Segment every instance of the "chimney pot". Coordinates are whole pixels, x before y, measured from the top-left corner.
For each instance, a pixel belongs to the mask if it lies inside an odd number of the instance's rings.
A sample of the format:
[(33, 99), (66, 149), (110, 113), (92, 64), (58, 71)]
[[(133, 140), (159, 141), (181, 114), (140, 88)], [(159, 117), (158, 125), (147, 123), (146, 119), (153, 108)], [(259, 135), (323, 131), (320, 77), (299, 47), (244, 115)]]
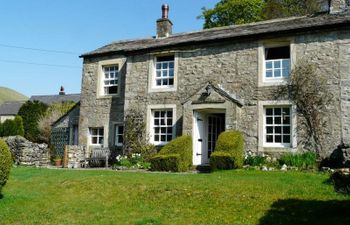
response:
[(163, 4), (162, 7), (162, 18), (164, 19), (168, 19), (169, 9), (169, 5), (167, 4)]
[(64, 87), (62, 85), (60, 88), (59, 95), (65, 95)]

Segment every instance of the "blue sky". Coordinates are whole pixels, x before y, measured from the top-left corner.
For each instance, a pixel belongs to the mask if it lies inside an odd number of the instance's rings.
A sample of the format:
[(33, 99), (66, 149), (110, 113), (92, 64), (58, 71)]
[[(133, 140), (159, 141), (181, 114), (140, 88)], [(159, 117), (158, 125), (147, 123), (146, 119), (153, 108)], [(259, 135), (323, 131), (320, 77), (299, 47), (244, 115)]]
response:
[[(148, 37), (155, 35), (156, 27), (156, 21), (161, 15), (161, 5), (167, 2), (170, 6), (169, 16), (173, 23), (173, 32), (177, 33), (198, 30), (202, 29), (203, 21), (196, 18), (201, 12), (202, 7), (212, 8), (219, 0), (96, 0), (12, 0), (10, 1), (2, 1), (0, 7), (0, 25), (1, 29), (0, 42), (0, 86), (9, 87), (27, 96), (36, 95), (57, 94), (61, 85), (65, 87), (66, 93), (79, 93), (81, 85), (82, 61), (79, 57), (80, 54), (90, 51), (109, 43), (118, 40)], [(53, 52), (45, 50), (63, 51), (64, 53)], [(29, 49), (40, 49), (38, 51)]]

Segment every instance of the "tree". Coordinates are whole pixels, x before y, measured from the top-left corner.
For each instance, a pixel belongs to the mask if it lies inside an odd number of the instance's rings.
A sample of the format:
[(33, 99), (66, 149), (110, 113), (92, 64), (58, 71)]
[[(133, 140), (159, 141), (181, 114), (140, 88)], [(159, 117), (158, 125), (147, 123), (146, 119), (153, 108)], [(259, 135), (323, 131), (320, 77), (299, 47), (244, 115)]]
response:
[(38, 129), (38, 121), (41, 116), (45, 113), (48, 107), (46, 104), (38, 101), (27, 101), (27, 102), (23, 104), (19, 110), (18, 115), (22, 117), (23, 121), (24, 131), (24, 136), (29, 140), (35, 142), (39, 141), (39, 135), (40, 133)]
[(13, 136), (18, 135), (22, 136), (24, 135), (23, 122), (21, 117), (20, 116), (16, 116), (15, 119), (11, 120), (9, 119), (5, 121), (1, 124), (0, 122), (0, 137), (9, 136)]
[(263, 10), (263, 15), (264, 19), (271, 19), (287, 17), (294, 16), (300, 16), (309, 14), (313, 14), (317, 12), (318, 12), (321, 7), (320, 5), (320, 1), (310, 0), (266, 0), (265, 8)]
[(264, 0), (222, 0), (218, 3), (217, 3), (213, 9), (202, 8), (202, 15), (198, 18), (204, 18), (205, 21), (204, 26), (205, 29), (208, 28), (225, 26), (237, 24), (241, 24), (259, 21), (263, 19), (262, 14), (265, 4)]
[(300, 16), (308, 14), (313, 14), (319, 11), (320, 7), (320, 1), (310, 0), (222, 0), (212, 9), (202, 8), (202, 15), (197, 18), (204, 18), (204, 29), (209, 28), (241, 24), (256, 22), (263, 20), (286, 17), (293, 16)]

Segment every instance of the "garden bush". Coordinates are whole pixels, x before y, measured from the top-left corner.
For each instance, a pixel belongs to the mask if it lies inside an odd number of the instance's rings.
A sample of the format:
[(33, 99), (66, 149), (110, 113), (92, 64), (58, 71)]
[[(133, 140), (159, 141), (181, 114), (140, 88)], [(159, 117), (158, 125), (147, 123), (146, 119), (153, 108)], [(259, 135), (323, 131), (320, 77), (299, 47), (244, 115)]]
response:
[(234, 159), (230, 153), (226, 152), (225, 152), (216, 151), (211, 154), (210, 161), (211, 169), (214, 170), (218, 170), (216, 169), (222, 170), (233, 169), (235, 164)]
[(2, 187), (5, 185), (8, 179), (10, 170), (13, 162), (12, 159), (11, 153), (8, 146), (7, 145), (1, 138), (0, 141), (0, 195), (1, 193)]
[(246, 165), (253, 166), (260, 166), (268, 164), (268, 162), (266, 158), (266, 157), (259, 155), (253, 156), (249, 155), (244, 161), (245, 166)]
[(11, 119), (6, 120), (1, 124), (0, 125), (0, 137), (13, 136), (19, 135), (22, 136), (24, 135), (23, 125), (23, 121), (21, 117), (20, 116), (16, 116), (15, 119), (11, 120)]
[[(179, 158), (178, 164), (176, 167), (177, 171), (186, 171), (191, 168), (192, 164), (192, 138), (189, 136), (182, 136), (177, 138), (176, 138), (164, 146), (157, 155), (151, 158), (151, 164), (152, 170), (158, 170), (154, 168), (157, 168), (153, 164), (158, 162), (155, 161), (159, 160), (163, 161), (163, 157), (157, 157), (160, 156), (164, 156), (177, 154)], [(165, 171), (174, 171), (172, 166), (171, 168), (164, 168)], [(174, 159), (169, 159), (173, 157), (168, 158), (167, 160), (174, 161)], [(169, 163), (165, 163), (166, 166)], [(170, 162), (169, 165), (173, 165)]]
[[(224, 131), (219, 135), (214, 152), (211, 156), (210, 163), (212, 167), (212, 156), (215, 152), (225, 152), (229, 154), (232, 158), (234, 163), (233, 168), (240, 168), (243, 166), (244, 152), (244, 141), (241, 132), (237, 131)], [(230, 168), (230, 165), (225, 166)]]
[(183, 164), (182, 162), (181, 164), (181, 158), (179, 154), (169, 154), (165, 155), (157, 155), (152, 158), (151, 157), (150, 163), (151, 161), (151, 170), (154, 171), (170, 171), (175, 172), (184, 171), (189, 168), (182, 168)]
[(306, 152), (302, 154), (297, 154), (289, 153), (282, 155), (280, 159), (279, 160), (280, 165), (286, 164), (288, 166), (296, 167), (300, 169), (311, 169), (315, 168), (316, 164), (316, 154), (313, 152)]

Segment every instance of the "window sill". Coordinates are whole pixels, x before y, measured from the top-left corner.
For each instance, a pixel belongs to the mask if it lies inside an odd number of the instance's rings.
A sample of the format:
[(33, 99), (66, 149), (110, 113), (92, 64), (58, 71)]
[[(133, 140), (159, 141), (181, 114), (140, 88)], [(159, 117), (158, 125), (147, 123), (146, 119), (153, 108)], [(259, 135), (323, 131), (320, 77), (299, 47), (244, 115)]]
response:
[(153, 87), (150, 89), (149, 90), (150, 93), (155, 92), (175, 92), (177, 88), (175, 87), (169, 87), (159, 88)]
[(111, 94), (109, 95), (103, 95), (97, 96), (97, 99), (109, 99), (121, 97), (120, 96), (119, 94)]
[(263, 82), (259, 83), (260, 88), (261, 87), (276, 86), (288, 85), (288, 81), (290, 80), (286, 79), (282, 79), (280, 80), (274, 80), (268, 81), (264, 80)]

